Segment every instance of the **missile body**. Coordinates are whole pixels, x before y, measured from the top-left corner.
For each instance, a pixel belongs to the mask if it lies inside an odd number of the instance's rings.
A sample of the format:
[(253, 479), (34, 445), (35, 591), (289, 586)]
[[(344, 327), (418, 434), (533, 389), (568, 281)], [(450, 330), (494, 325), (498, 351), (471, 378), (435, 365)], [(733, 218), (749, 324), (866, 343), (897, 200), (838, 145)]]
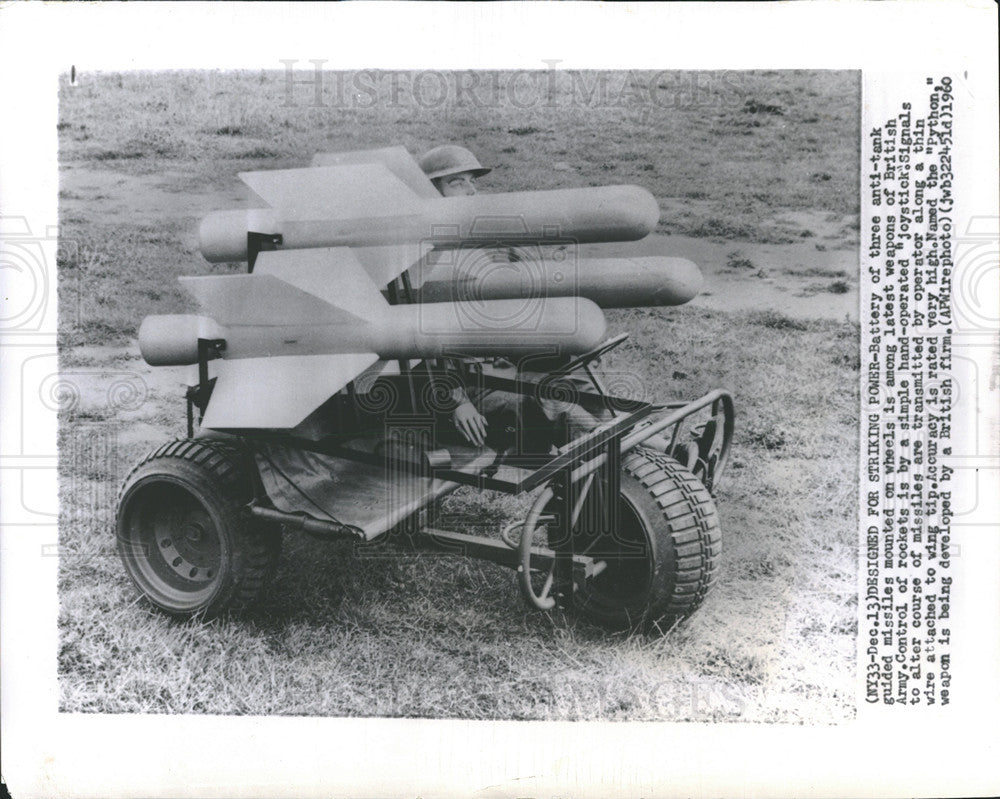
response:
[[(208, 317), (197, 315), (155, 315), (144, 318), (138, 334), (141, 357), (151, 366), (189, 365), (198, 362), (198, 338), (225, 339), (225, 360), (362, 353), (374, 353), (381, 360), (429, 358), (447, 355), (488, 356), (504, 353), (583, 353), (597, 346), (605, 337), (606, 325), (602, 310), (587, 299), (552, 298), (544, 300), (496, 300), (480, 303), (427, 303), (392, 307), (382, 318), (366, 322), (339, 319), (333, 314), (328, 324), (317, 321), (263, 325), (220, 324)], [(303, 381), (315, 377), (305, 372)]]
[(561, 257), (493, 260), (490, 251), (456, 251), (453, 258), (446, 255), (435, 264), (425, 264), (415, 270), (414, 281), (419, 301), (437, 303), (543, 297), (582, 296), (605, 308), (672, 306), (686, 303), (700, 292), (703, 282), (702, 274), (695, 264), (683, 258), (651, 256), (626, 258), (574, 258), (572, 251), (563, 252)]
[(198, 337), (225, 340), (222, 359), (211, 362), (216, 382), (202, 421), (203, 428), (222, 430), (288, 430), (296, 427), (336, 392), (381, 360), (477, 355), (576, 354), (592, 349), (602, 341), (606, 329), (602, 310), (588, 300), (577, 298), (548, 299), (532, 313), (526, 313), (525, 302), (500, 300), (476, 304), (439, 303), (402, 306), (368, 322), (332, 317), (327, 324), (312, 319), (309, 324), (223, 324), (202, 315), (147, 316), (139, 331), (140, 353), (150, 365), (187, 365), (198, 361)]
[(640, 186), (620, 186), (493, 194), (458, 197), (422, 198), (409, 191), (403, 201), (387, 192), (386, 202), (360, 202), (350, 209), (303, 210), (301, 206), (293, 211), (283, 204), (273, 208), (213, 212), (204, 218), (199, 229), (200, 251), (211, 262), (247, 261), (247, 232), (282, 235), (281, 249), (382, 245), (431, 240), (439, 247), (457, 246), (470, 239), (504, 243), (543, 242), (561, 238), (584, 242), (634, 241), (642, 238), (652, 231), (659, 219), (659, 207), (654, 197)]

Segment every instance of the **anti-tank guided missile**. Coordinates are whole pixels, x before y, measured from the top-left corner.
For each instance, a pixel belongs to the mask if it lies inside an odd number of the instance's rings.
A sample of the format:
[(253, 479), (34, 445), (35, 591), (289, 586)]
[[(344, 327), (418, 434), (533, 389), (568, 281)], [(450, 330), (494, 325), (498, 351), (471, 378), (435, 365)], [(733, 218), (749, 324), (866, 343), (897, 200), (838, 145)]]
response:
[[(200, 250), (209, 261), (250, 261), (253, 274), (181, 278), (184, 285), (199, 301), (204, 315), (149, 316), (140, 329), (140, 351), (151, 365), (191, 364), (199, 359), (199, 339), (221, 339), (225, 344), (211, 366), (215, 381), (202, 426), (219, 429), (290, 429), (354, 378), (384, 367), (388, 361), (450, 356), (582, 353), (599, 344), (606, 330), (601, 307), (676, 305), (690, 300), (701, 288), (701, 273), (692, 262), (665, 256), (577, 258), (578, 243), (632, 241), (645, 237), (660, 219), (657, 202), (644, 188), (619, 186), (442, 198), (404, 148), (318, 155), (313, 168), (246, 173), (240, 176), (269, 207), (211, 214), (202, 221)], [(408, 305), (389, 305), (380, 288), (395, 301), (394, 283), (400, 274)], [(272, 240), (254, 240), (250, 234), (260, 234)]]
[(457, 246), (471, 240), (505, 243), (542, 242), (564, 237), (579, 242), (635, 241), (649, 235), (659, 220), (659, 207), (654, 197), (642, 187), (627, 185), (452, 197), (421, 196), (382, 163), (369, 163), (243, 173), (240, 178), (271, 207), (215, 212), (205, 217), (199, 229), (199, 246), (204, 257), (211, 262), (244, 261), (248, 259), (248, 232), (281, 236), (280, 249), (383, 245), (432, 240), (439, 247)]
[(198, 361), (198, 338), (224, 339), (223, 359), (214, 363), (216, 382), (202, 424), (209, 429), (289, 429), (377, 361), (459, 355), (554, 353), (577, 354), (593, 348), (603, 340), (607, 328), (602, 311), (586, 298), (569, 297), (389, 306), (349, 248), (329, 248), (298, 252), (268, 252), (261, 254), (255, 274), (181, 278), (183, 284), (197, 299), (205, 315), (150, 316), (145, 319), (139, 331), (140, 352), (149, 365), (183, 365)]
[[(659, 255), (577, 258), (579, 243), (637, 240), (651, 231), (659, 217), (657, 203), (643, 188), (627, 186), (451, 197), (442, 197), (404, 147), (316, 154), (309, 169), (245, 173), (240, 177), (273, 207), (213, 213), (201, 223), (201, 251), (212, 261), (247, 260), (249, 232), (278, 237), (277, 250), (349, 245), (376, 285), (384, 287), (404, 272), (415, 290), (408, 296), (412, 302), (437, 302), (583, 296), (606, 308), (679, 305), (695, 297), (702, 287), (702, 274), (690, 260)], [(520, 248), (514, 258), (504, 259), (503, 249)]]
[(543, 257), (535, 257), (531, 249), (513, 251), (514, 259), (503, 251), (477, 250), (452, 251), (433, 261), (426, 261), (410, 271), (416, 297), (419, 302), (471, 302), (538, 297), (585, 297), (603, 308), (673, 306), (686, 303), (700, 292), (704, 278), (695, 264), (683, 258), (656, 256), (605, 258), (575, 258), (575, 248), (567, 248)]

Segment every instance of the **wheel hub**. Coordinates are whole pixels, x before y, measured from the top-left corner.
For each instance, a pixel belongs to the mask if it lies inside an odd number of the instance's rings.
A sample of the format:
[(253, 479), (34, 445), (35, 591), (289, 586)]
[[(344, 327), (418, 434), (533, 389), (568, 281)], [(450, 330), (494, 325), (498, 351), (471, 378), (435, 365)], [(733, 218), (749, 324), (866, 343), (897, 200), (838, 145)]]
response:
[(210, 581), (217, 572), (220, 554), (218, 544), (211, 532), (211, 521), (203, 511), (191, 510), (177, 527), (174, 534), (168, 533), (158, 536), (156, 543), (163, 560), (174, 573), (186, 580), (202, 583)]

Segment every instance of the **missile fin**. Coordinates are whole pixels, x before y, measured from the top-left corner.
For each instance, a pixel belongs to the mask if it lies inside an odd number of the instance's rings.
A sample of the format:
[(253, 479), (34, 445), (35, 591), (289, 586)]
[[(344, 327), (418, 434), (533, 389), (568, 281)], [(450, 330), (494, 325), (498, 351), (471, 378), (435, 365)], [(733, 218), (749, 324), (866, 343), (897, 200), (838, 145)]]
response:
[(368, 273), (358, 260), (350, 247), (302, 250), (272, 251), (260, 253), (254, 275), (275, 278), (316, 297), (356, 318), (368, 321), (380, 319), (387, 313), (389, 306)]
[(391, 218), (419, 214), (421, 198), (383, 164), (376, 163), (240, 173), (241, 179), (260, 197), (272, 207), (280, 211), (285, 220), (291, 222)]
[(216, 382), (202, 424), (207, 429), (290, 429), (296, 426), (325, 401), (379, 359), (375, 353), (268, 357), (216, 361)]
[[(381, 289), (404, 272), (420, 265), (425, 256), (434, 248), (429, 242), (414, 242), (406, 244), (362, 247), (318, 248), (314, 250), (279, 250), (262, 252), (259, 256), (254, 270), (255, 274), (270, 274), (286, 280), (292, 258), (307, 258), (308, 252), (326, 252), (337, 253), (317, 272), (315, 286), (325, 285), (336, 286), (335, 296), (342, 296), (342, 287), (355, 278), (354, 264), (360, 266), (377, 289)], [(295, 282), (299, 287), (322, 296), (319, 292)]]
[(420, 197), (427, 198), (436, 198), (440, 196), (417, 162), (403, 146), (335, 153), (316, 153), (311, 162), (311, 167), (320, 167), (350, 164), (380, 163), (385, 166)]
[[(196, 299), (204, 312), (218, 323), (228, 327), (278, 327), (287, 325), (334, 324), (345, 321), (364, 322), (368, 321), (339, 303), (335, 308), (324, 299), (271, 275), (250, 274), (194, 277), (180, 277), (181, 283)], [(345, 298), (344, 305), (351, 300)]]
[(419, 272), (413, 267), (418, 267), (433, 248), (432, 244), (425, 241), (408, 244), (351, 248), (355, 255), (376, 286), (383, 287), (406, 271), (412, 270), (411, 276)]
[(390, 361), (380, 360), (373, 364), (362, 372), (353, 380), (358, 393), (367, 393), (378, 378), (386, 376), (393, 376), (401, 374), (399, 366), (399, 361), (394, 360)]

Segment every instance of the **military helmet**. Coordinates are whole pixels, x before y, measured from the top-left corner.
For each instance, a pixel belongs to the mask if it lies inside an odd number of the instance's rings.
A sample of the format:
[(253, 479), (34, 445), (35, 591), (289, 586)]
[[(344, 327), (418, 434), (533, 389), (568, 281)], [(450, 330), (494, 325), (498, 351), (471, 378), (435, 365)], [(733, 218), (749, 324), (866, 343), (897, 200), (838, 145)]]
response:
[(457, 145), (443, 145), (434, 148), (425, 153), (419, 160), (419, 165), (429, 179), (435, 179), (463, 172), (471, 172), (475, 178), (490, 173), (491, 168), (484, 168), (470, 150)]

